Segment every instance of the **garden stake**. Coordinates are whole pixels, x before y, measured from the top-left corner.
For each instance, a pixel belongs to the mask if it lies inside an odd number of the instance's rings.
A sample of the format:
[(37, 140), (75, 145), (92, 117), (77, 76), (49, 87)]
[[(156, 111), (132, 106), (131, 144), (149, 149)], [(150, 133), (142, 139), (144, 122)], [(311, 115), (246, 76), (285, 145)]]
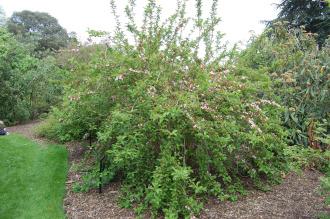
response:
[(102, 191), (102, 178), (101, 174), (104, 170), (104, 163), (103, 161), (105, 157), (103, 157), (100, 159), (99, 174), (99, 192), (101, 195)]

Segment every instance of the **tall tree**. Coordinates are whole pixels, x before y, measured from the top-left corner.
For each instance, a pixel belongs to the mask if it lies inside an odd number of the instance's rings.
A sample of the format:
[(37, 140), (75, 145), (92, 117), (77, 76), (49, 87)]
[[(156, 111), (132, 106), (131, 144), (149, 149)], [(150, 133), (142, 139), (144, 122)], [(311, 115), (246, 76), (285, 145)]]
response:
[(304, 26), (307, 32), (318, 33), (318, 41), (321, 45), (330, 34), (330, 11), (329, 2), (325, 0), (282, 0), (278, 7), (280, 11), (277, 18), (272, 22), (280, 21), (284, 21), (282, 20), (288, 21), (291, 26), (294, 27)]
[(10, 32), (17, 36), (17, 38), (24, 42), (32, 42), (35, 46), (35, 50), (42, 52), (48, 50), (52, 51), (56, 51), (63, 47), (68, 46), (69, 38), (66, 30), (58, 23), (57, 19), (53, 17), (47, 13), (41, 12), (33, 12), (25, 10), (21, 12), (15, 12), (10, 18), (7, 23), (8, 28), (9, 32)]

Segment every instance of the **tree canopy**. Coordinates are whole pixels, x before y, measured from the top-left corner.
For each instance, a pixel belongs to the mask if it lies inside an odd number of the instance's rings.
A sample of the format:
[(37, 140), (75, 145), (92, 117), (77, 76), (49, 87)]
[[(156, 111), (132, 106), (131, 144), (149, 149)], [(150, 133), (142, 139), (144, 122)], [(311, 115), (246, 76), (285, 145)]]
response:
[(47, 13), (41, 12), (34, 12), (25, 10), (20, 12), (15, 12), (10, 18), (7, 23), (8, 30), (12, 33), (17, 36), (20, 41), (32, 43), (35, 47), (35, 51), (44, 51), (48, 50), (52, 51), (56, 51), (63, 47), (67, 46), (69, 41), (69, 37), (66, 30), (58, 23), (57, 19), (53, 17)]
[(278, 7), (280, 9), (280, 13), (278, 14), (278, 18), (272, 22), (281, 21), (288, 21), (291, 26), (295, 28), (302, 26), (304, 26), (306, 31), (318, 34), (318, 43), (322, 45), (330, 33), (330, 13), (329, 2), (322, 0), (282, 0)]

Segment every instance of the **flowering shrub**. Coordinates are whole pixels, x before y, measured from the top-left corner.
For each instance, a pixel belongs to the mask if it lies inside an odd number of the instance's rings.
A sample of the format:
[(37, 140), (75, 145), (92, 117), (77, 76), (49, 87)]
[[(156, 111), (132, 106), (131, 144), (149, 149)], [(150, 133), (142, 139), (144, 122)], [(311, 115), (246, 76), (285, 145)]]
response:
[[(281, 126), (281, 117), (282, 107), (274, 100), (274, 96), (270, 88), (271, 80), (268, 76), (249, 68), (248, 74), (256, 76), (254, 81), (241, 74), (248, 69), (232, 66), (223, 59), (227, 52), (219, 50), (219, 45), (215, 45), (216, 27), (219, 20), (215, 15), (217, 1), (213, 1), (210, 18), (202, 19), (201, 1), (197, 1), (197, 19), (189, 19), (185, 17), (185, 3), (179, 1), (176, 13), (164, 23), (160, 22), (160, 9), (153, 0), (148, 1), (142, 28), (138, 28), (133, 18), (134, 1), (132, 0), (126, 10), (129, 22), (127, 27), (137, 44), (132, 44), (125, 38), (122, 27), (118, 24), (116, 33), (111, 38), (108, 48), (100, 47), (82, 63), (77, 62), (73, 67), (63, 104), (60, 109), (55, 109), (48, 124), (49, 134), (60, 136), (61, 140), (81, 139), (87, 132), (96, 142), (93, 146), (99, 157), (105, 156), (108, 164), (107, 171), (120, 176), (123, 182), (121, 204), (126, 207), (136, 204), (138, 214), (149, 208), (154, 216), (162, 213), (169, 218), (196, 215), (201, 208), (201, 200), (208, 195), (216, 196), (221, 200), (228, 199), (235, 200), (238, 193), (244, 193), (244, 181), (249, 180), (259, 187), (268, 182), (277, 182), (286, 167), (284, 152), (286, 133)], [(198, 30), (199, 36), (187, 38), (181, 35), (191, 21), (194, 25), (194, 30)], [(205, 58), (201, 59), (198, 55), (200, 48), (205, 48)], [(112, 6), (116, 15), (115, 5), (112, 1)]]

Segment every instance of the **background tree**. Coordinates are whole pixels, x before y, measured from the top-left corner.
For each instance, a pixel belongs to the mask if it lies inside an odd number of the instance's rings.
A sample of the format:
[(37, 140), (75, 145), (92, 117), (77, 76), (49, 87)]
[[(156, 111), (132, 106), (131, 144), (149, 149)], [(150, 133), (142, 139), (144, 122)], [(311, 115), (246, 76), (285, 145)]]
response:
[(7, 124), (11, 124), (35, 118), (39, 115), (48, 111), (50, 107), (56, 104), (61, 99), (63, 87), (62, 88), (61, 82), (65, 77), (66, 71), (61, 69), (57, 66), (55, 58), (51, 56), (41, 59), (35, 58), (24, 44), (17, 41), (12, 34), (8, 33), (6, 29), (0, 27), (0, 120), (4, 120)]
[(329, 2), (324, 0), (283, 0), (277, 6), (280, 10), (280, 12), (275, 20), (270, 23), (273, 23), (279, 21), (288, 21), (291, 27), (297, 27), (304, 26), (306, 31), (319, 34), (317, 38), (319, 45), (323, 44), (326, 39), (330, 33), (330, 13)]
[(68, 32), (69, 40), (69, 45), (72, 46), (77, 46), (79, 43), (78, 36), (77, 38), (77, 33), (73, 31), (69, 33)]
[(0, 5), (0, 26), (4, 26), (6, 21), (5, 13), (2, 7)]
[(29, 118), (28, 104), (24, 97), (25, 95), (24, 88), (21, 86), (24, 85), (24, 81), (22, 80), (22, 76), (28, 71), (34, 68), (37, 59), (30, 56), (27, 50), (26, 50), (14, 39), (12, 35), (7, 32), (4, 28), (0, 28), (0, 97), (0, 111), (1, 119), (8, 123), (25, 120)]
[(12, 15), (8, 21), (7, 26), (9, 31), (15, 35), (19, 41), (32, 43), (36, 52), (43, 52), (48, 50), (52, 51), (56, 51), (63, 47), (67, 46), (69, 41), (69, 37), (66, 30), (58, 23), (57, 19), (53, 17), (47, 13), (39, 12), (33, 12), (25, 10), (21, 12), (16, 12)]

